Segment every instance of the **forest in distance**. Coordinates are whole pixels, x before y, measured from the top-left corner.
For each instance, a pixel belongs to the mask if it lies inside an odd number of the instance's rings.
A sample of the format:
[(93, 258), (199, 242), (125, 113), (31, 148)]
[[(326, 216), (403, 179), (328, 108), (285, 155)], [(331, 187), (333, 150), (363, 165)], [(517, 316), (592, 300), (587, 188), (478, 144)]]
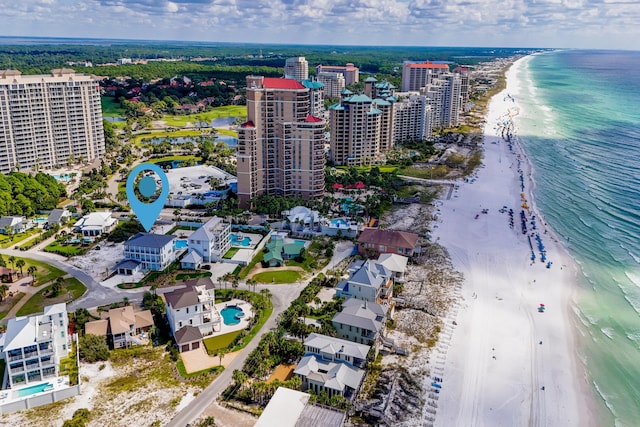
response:
[[(446, 61), (456, 65), (471, 65), (497, 58), (529, 53), (542, 49), (512, 48), (383, 46), (280, 45), (276, 44), (244, 44), (201, 42), (114, 40), (86, 39), (63, 39), (0, 37), (0, 69), (18, 69), (24, 74), (47, 74), (52, 68), (68, 67), (70, 62), (91, 62), (94, 67), (70, 66), (78, 71), (102, 75), (114, 75), (114, 71), (124, 70), (137, 71), (140, 78), (198, 71), (231, 71), (248, 74), (249, 69), (254, 73), (283, 68), (285, 58), (304, 55), (310, 65), (310, 74), (313, 74), (313, 67), (318, 64), (329, 65), (343, 65), (351, 61), (364, 73), (396, 74), (403, 61), (407, 60), (420, 61)], [(126, 65), (102, 67), (96, 65), (113, 63), (122, 58), (159, 60), (143, 65)], [(164, 62), (171, 59), (178, 62)]]

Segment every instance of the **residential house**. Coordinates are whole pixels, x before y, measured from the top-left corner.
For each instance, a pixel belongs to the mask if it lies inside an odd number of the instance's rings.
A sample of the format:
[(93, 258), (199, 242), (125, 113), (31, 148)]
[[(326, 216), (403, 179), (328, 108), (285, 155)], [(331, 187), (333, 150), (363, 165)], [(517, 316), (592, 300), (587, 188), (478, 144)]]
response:
[(296, 206), (296, 207), (282, 212), (283, 217), (285, 218), (293, 232), (299, 232), (306, 228), (311, 230), (315, 230), (319, 224), (320, 218), (319, 212), (303, 206)]
[(149, 330), (154, 324), (152, 314), (150, 310), (134, 312), (132, 305), (109, 310), (107, 319), (98, 320), (86, 323), (85, 328), (85, 334), (89, 334), (106, 337), (111, 348), (119, 348), (128, 347), (131, 345), (138, 345), (143, 343), (136, 337)]
[(23, 216), (2, 216), (0, 219), (0, 234), (13, 234), (22, 233), (29, 229), (33, 228), (35, 224), (30, 220)]
[(12, 318), (8, 321), (6, 332), (2, 338), (3, 344), (0, 350), (5, 361), (7, 376), (5, 380), (8, 387), (13, 389), (48, 379), (55, 378), (59, 373), (60, 360), (67, 357), (71, 349), (71, 342), (68, 332), (68, 319), (65, 302), (44, 307), (42, 314)]
[(393, 287), (392, 273), (385, 267), (372, 260), (358, 261), (351, 264), (348, 268), (350, 274), (350, 278), (340, 281), (336, 286), (336, 296), (350, 298), (354, 298), (383, 305), (388, 309), (392, 307)]
[(111, 212), (107, 211), (101, 211), (99, 212), (92, 212), (84, 216), (74, 224), (76, 230), (82, 233), (83, 237), (97, 237), (110, 232), (114, 229), (117, 223), (117, 219), (113, 217)]
[(264, 254), (263, 261), (272, 267), (283, 265), (285, 260), (294, 259), (300, 256), (301, 251), (304, 249), (304, 244), (298, 242), (286, 243), (281, 239), (272, 239), (265, 246), (268, 252)]
[(361, 386), (365, 373), (365, 367), (369, 350), (369, 346), (315, 333), (311, 333), (304, 342), (305, 354), (294, 371), (295, 375), (299, 376), (302, 381), (302, 391), (311, 390), (318, 394), (324, 390), (329, 396), (340, 395), (350, 400), (354, 398)]
[[(211, 277), (191, 279), (184, 282), (185, 287), (164, 294), (166, 305), (166, 313), (170, 328), (180, 346), (180, 351), (187, 351), (196, 347), (192, 343), (201, 341), (202, 337), (219, 330), (221, 325), (221, 317), (215, 306), (215, 287)], [(185, 347), (179, 344), (183, 340)], [(190, 328), (195, 328), (196, 332)], [(199, 338), (194, 337), (199, 334)]]
[(71, 217), (71, 213), (66, 209), (56, 209), (52, 210), (49, 214), (47, 220), (48, 227), (54, 224), (61, 226), (67, 223)]
[(331, 407), (309, 403), (310, 394), (282, 387), (278, 387), (257, 421), (254, 427), (317, 427), (321, 421), (322, 427), (341, 427), (346, 419), (346, 412)]
[(216, 262), (220, 260), (231, 247), (231, 224), (224, 222), (220, 217), (213, 217), (201, 227), (192, 233), (189, 237), (189, 246), (190, 250), (197, 252), (204, 262)]
[(376, 228), (364, 228), (358, 239), (358, 252), (364, 256), (376, 256), (383, 253), (393, 253), (409, 257), (411, 257), (420, 252), (420, 248), (418, 244), (419, 235), (414, 233)]
[(377, 263), (382, 265), (387, 268), (391, 272), (393, 276), (394, 282), (401, 283), (405, 281), (404, 275), (405, 273), (408, 261), (408, 258), (404, 256), (395, 254), (386, 253), (382, 254), (378, 257)]
[[(132, 261), (140, 264), (139, 269), (143, 271), (151, 270), (154, 271), (162, 271), (176, 260), (175, 236), (140, 232), (133, 236), (124, 243), (124, 261)], [(120, 271), (123, 267), (120, 264), (116, 266), (116, 270)]]
[(341, 311), (335, 314), (332, 320), (332, 324), (337, 332), (337, 337), (353, 342), (368, 345), (373, 347), (377, 347), (378, 339), (383, 329), (387, 310), (386, 308), (378, 304), (353, 298), (350, 298), (343, 302)]

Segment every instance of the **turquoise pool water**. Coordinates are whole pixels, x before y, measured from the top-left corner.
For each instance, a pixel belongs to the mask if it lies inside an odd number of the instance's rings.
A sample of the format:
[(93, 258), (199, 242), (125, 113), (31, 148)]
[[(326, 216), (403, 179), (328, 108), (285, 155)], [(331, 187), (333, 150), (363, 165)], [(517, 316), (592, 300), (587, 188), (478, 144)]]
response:
[(296, 243), (304, 246), (306, 242), (307, 241), (301, 240), (294, 240), (294, 243)]
[(56, 180), (63, 181), (69, 181), (71, 180), (71, 176), (68, 174), (65, 174), (61, 175), (52, 175)]
[(42, 217), (38, 217), (37, 219), (36, 217), (34, 221), (38, 223), (43, 223), (47, 222), (47, 218)]
[(231, 245), (245, 246), (249, 246), (251, 241), (251, 239), (247, 236), (243, 237), (239, 240), (237, 235), (235, 234), (231, 234), (230, 237), (230, 241)]
[(341, 219), (334, 219), (330, 221), (333, 226), (339, 228), (347, 228), (349, 225), (345, 220)]
[(175, 248), (178, 249), (187, 248), (188, 246), (188, 240), (184, 239), (185, 240), (180, 239), (182, 240), (176, 240), (175, 243)]
[(44, 384), (39, 384), (19, 389), (15, 391), (16, 396), (19, 397), (26, 397), (34, 394), (37, 393), (45, 391), (45, 389), (54, 387), (51, 383), (42, 383)]
[(221, 310), (221, 314), (225, 325), (236, 325), (240, 323), (240, 319), (245, 316), (242, 309), (236, 306), (229, 306)]

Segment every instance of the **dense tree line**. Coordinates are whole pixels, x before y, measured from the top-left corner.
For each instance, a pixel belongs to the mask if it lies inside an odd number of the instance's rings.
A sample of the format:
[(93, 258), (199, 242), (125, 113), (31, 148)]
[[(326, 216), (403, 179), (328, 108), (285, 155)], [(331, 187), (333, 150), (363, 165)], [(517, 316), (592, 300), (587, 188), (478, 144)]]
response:
[(65, 186), (57, 181), (50, 175), (39, 172), (35, 176), (19, 172), (13, 172), (7, 175), (0, 175), (0, 216), (7, 215), (16, 215), (33, 216), (37, 211), (54, 209), (61, 198), (66, 196)]

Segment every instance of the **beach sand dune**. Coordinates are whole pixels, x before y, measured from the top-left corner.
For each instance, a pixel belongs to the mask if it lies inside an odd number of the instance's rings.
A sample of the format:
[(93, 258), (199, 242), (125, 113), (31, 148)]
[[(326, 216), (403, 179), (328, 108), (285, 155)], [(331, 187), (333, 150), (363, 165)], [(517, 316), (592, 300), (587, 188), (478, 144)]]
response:
[[(443, 201), (441, 223), (432, 236), (449, 251), (454, 265), (465, 277), (462, 289), (463, 304), (455, 319), (457, 324), (452, 336), (443, 370), (443, 380), (435, 426), (560, 426), (589, 425), (588, 406), (590, 396), (582, 367), (578, 364), (573, 335), (575, 330), (571, 311), (571, 295), (575, 280), (576, 267), (536, 211), (531, 195), (530, 166), (517, 143), (511, 147), (503, 138), (499, 124), (503, 124), (507, 113), (516, 111), (517, 100), (506, 95), (517, 91), (517, 80), (509, 77), (507, 90), (492, 98), (486, 122), (484, 145), (484, 165), (478, 172), (476, 182), (462, 184), (455, 197)], [(534, 234), (531, 238), (536, 260), (531, 259), (532, 252), (527, 236), (539, 231), (551, 267), (541, 260)], [(520, 173), (524, 176), (527, 209), (522, 208)], [(523, 209), (527, 213), (527, 234), (522, 233), (520, 213)], [(522, 64), (520, 59), (510, 69), (508, 77)], [(531, 216), (536, 215), (536, 230), (531, 230)], [(514, 227), (510, 226), (509, 209), (513, 209)], [(538, 312), (539, 304), (545, 304), (545, 312)]]

